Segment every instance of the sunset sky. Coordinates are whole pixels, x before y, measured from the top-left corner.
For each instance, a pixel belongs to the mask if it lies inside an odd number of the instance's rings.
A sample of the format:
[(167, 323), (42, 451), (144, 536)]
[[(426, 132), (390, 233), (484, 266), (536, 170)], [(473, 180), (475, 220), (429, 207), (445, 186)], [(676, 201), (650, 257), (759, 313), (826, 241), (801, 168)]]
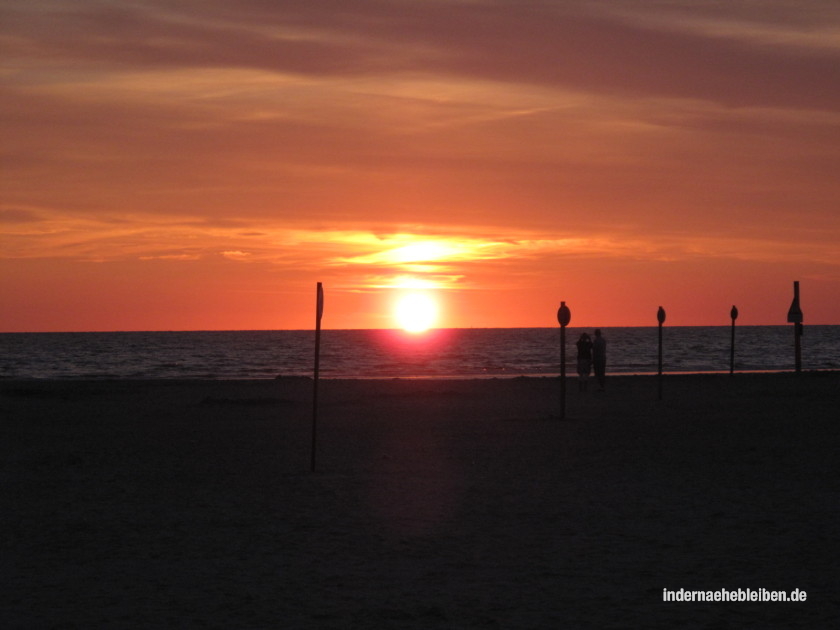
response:
[(0, 0), (0, 331), (254, 329), (308, 328), (313, 325), (316, 281), (325, 285), (324, 328), (392, 328), (396, 298), (418, 288), (436, 296), (441, 327), (555, 326), (560, 300), (571, 306), (573, 326), (656, 325), (657, 306), (666, 307), (669, 325), (727, 325), (732, 304), (739, 306), (739, 324), (784, 324), (795, 280), (800, 281), (805, 324), (840, 324), (840, 3), (835, 0), (689, 1), (649, 0)]

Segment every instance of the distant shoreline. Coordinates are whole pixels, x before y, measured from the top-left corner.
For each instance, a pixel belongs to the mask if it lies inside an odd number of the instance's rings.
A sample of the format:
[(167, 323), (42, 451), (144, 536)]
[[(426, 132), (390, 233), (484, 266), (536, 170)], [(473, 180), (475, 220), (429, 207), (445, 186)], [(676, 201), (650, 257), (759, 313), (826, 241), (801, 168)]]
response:
[[(278, 332), (315, 333), (313, 328), (279, 328), (275, 329), (197, 329), (109, 330), (38, 331), (0, 331), (0, 335), (58, 335), (87, 334), (148, 334), (171, 333), (175, 334), (192, 333), (273, 333)], [(476, 327), (447, 327), (433, 328), (417, 335), (432, 334), (436, 332), (473, 330), (480, 331), (504, 330), (508, 331), (519, 330), (555, 330), (559, 332), (560, 326), (549, 326)], [(641, 325), (602, 325), (569, 325), (566, 331), (579, 330), (591, 330), (595, 328), (606, 330), (637, 329), (658, 329), (657, 324)], [(401, 334), (415, 335), (396, 327), (384, 328), (331, 328), (325, 325), (321, 333), (336, 332), (390, 332)], [(731, 324), (706, 324), (666, 325), (664, 329), (709, 328), (730, 329)], [(772, 324), (736, 324), (736, 329), (773, 327), (778, 328), (792, 328), (792, 324), (774, 323)], [(840, 324), (804, 323), (805, 328), (814, 327), (838, 327)]]

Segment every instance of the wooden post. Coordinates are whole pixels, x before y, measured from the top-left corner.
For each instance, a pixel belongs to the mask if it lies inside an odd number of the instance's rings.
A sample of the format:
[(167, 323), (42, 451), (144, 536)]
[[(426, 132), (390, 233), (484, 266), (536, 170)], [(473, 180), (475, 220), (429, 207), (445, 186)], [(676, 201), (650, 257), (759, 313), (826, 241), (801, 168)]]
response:
[(734, 368), (735, 346), (735, 321), (738, 316), (738, 310), (734, 304), (730, 312), (731, 322), (731, 336), (730, 359), (730, 375), (734, 375)]
[(794, 281), (794, 298), (787, 316), (787, 321), (794, 324), (795, 366), (795, 373), (801, 373), (801, 338), (803, 331), (803, 314), (800, 306), (799, 285), (799, 281)]
[(658, 399), (662, 400), (663, 363), (663, 325), (666, 318), (665, 310), (660, 306), (657, 313), (658, 327)]
[(566, 416), (566, 327), (570, 321), (570, 310), (566, 305), (565, 301), (561, 301), (561, 305), (558, 310), (557, 317), (561, 327), (561, 375), (560, 379), (561, 385), (561, 420), (564, 420)]
[(323, 308), (324, 300), (322, 283), (318, 281), (316, 293), (316, 318), (315, 341), (314, 373), (313, 388), (313, 403), (312, 420), (311, 443), (311, 471), (314, 472), (316, 468), (316, 452), (318, 397), (319, 370), (320, 368), (320, 349), (321, 321), (323, 313)]

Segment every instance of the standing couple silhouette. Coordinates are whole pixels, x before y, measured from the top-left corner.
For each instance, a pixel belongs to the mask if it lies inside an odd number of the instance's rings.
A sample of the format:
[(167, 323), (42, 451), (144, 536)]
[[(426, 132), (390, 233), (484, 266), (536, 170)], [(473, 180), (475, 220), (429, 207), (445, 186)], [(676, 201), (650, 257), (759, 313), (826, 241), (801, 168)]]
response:
[(593, 369), (599, 386), (598, 391), (605, 391), (606, 361), (606, 342), (599, 328), (594, 330), (594, 342), (587, 333), (582, 333), (576, 344), (577, 348), (577, 366), (579, 391), (584, 392), (588, 391), (589, 379), (590, 374)]

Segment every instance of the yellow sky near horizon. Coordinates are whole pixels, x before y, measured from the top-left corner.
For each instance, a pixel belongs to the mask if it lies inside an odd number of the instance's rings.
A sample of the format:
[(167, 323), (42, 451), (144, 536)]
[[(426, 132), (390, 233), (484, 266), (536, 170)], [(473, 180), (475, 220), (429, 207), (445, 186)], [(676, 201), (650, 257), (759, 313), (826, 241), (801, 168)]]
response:
[(8, 0), (0, 6), (0, 157), (0, 331), (309, 328), (315, 282), (323, 281), (329, 299), (324, 324), (336, 328), (390, 327), (395, 293), (418, 287), (438, 294), (441, 326), (552, 326), (560, 299), (572, 306), (574, 325), (654, 325), (657, 306), (664, 304), (674, 325), (726, 324), (731, 304), (738, 303), (742, 323), (783, 324), (793, 280), (801, 281), (806, 322), (840, 324), (840, 8), (824, 0), (749, 4), (639, 2), (632, 11), (612, 0), (555, 2), (361, 0), (357, 3), (137, 1), (116, 6), (88, 0), (41, 3)]

